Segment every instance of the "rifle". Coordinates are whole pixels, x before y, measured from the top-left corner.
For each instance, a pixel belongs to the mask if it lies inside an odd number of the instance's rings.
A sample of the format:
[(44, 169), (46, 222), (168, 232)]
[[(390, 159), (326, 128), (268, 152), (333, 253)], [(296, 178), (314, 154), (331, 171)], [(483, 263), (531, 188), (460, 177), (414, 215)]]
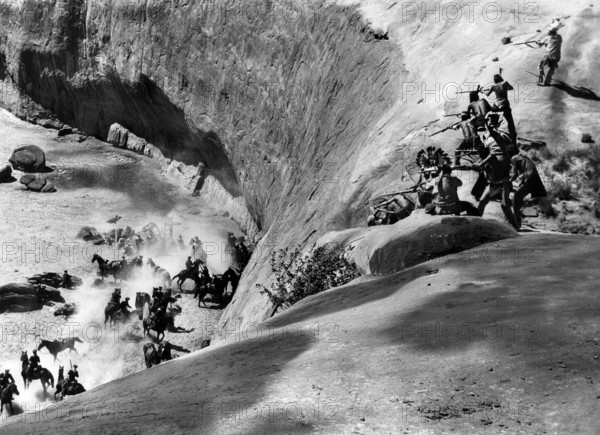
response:
[(525, 45), (533, 43), (538, 43), (539, 45), (540, 41), (538, 40), (530, 40), (532, 41), (527, 41), (518, 43), (514, 43), (511, 45), (516, 46), (521, 45)]
[(448, 117), (461, 116), (462, 113), (455, 113), (457, 114), (452, 114), (444, 115), (444, 117)]
[(429, 137), (432, 137), (437, 135), (454, 128), (455, 126), (460, 125), (460, 122), (456, 123), (455, 123), (450, 126), (447, 127), (441, 130), (430, 135)]
[[(463, 94), (473, 92), (471, 91), (461, 91), (457, 92), (457, 94)], [(481, 85), (478, 85), (477, 89), (476, 90), (477, 93), (481, 92)]]
[(478, 154), (478, 151), (474, 149), (469, 149), (465, 150), (457, 150), (455, 151), (455, 155), (464, 154)]

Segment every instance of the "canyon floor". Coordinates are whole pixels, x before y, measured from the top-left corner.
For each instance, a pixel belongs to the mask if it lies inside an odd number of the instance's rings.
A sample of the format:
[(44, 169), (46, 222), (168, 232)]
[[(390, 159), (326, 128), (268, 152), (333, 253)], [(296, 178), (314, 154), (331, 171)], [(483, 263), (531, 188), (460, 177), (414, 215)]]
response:
[[(16, 403), (25, 402), (28, 413), (17, 415), (3, 422), (2, 433), (157, 433), (258, 434), (273, 433), (476, 434), (483, 433), (528, 434), (599, 433), (596, 415), (600, 398), (600, 295), (597, 287), (600, 238), (535, 232), (478, 247), (468, 255), (456, 254), (432, 260), (388, 276), (364, 276), (349, 284), (306, 299), (261, 325), (229, 326), (221, 340), (214, 340), (210, 347), (197, 351), (220, 311), (196, 308), (190, 295), (183, 294), (179, 303), (184, 309), (176, 324), (194, 332), (167, 335), (181, 357), (143, 371), (140, 332), (134, 328), (126, 339), (109, 328), (100, 341), (87, 340), (72, 360), (78, 362), (82, 383), (90, 387), (87, 392), (54, 405), (39, 390), (22, 392)], [(18, 183), (1, 186), (3, 243), (78, 242), (74, 236), (81, 225), (94, 225), (102, 229), (107, 219), (117, 214), (136, 228), (152, 220), (176, 221), (187, 239), (196, 232), (205, 240), (218, 240), (236, 227), (218, 211), (189, 197), (161, 176), (152, 161), (90, 139), (84, 142), (56, 137), (56, 132), (27, 125), (2, 111), (2, 153), (18, 143), (35, 143), (46, 149), (49, 164), (92, 165), (130, 164), (137, 169), (131, 182), (117, 186), (63, 180), (56, 174), (57, 194), (26, 193)], [(5, 254), (1, 272), (6, 280), (20, 280), (30, 274), (44, 270), (78, 269), (87, 281), (83, 289), (63, 292), (67, 300), (92, 306), (73, 319), (82, 331), (88, 323), (101, 323), (101, 312), (112, 288), (94, 291), (87, 284), (94, 274), (85, 260), (33, 261)], [(8, 334), (3, 327), (2, 361), (17, 376), (19, 350), (33, 347), (34, 334)], [(56, 322), (50, 306), (36, 313), (1, 315), (3, 325)], [(159, 263), (173, 261), (172, 271), (187, 255), (181, 252), (156, 257)], [(65, 354), (55, 366), (43, 350), (41, 363), (55, 370), (69, 361)], [(142, 281), (125, 287), (125, 295), (135, 291)]]
[[(51, 394), (45, 396), (37, 380), (26, 393), (22, 387), (20, 358), (21, 350), (27, 350), (30, 355), (41, 339), (52, 340), (74, 334), (84, 341), (76, 346), (79, 353), (60, 353), (56, 363), (46, 349), (40, 350), (41, 364), (51, 370), (56, 380), (59, 365), (69, 369), (70, 363), (78, 364), (81, 382), (87, 389), (145, 368), (142, 345), (152, 339), (144, 338), (139, 321), (135, 320), (114, 328), (104, 328), (104, 308), (114, 288), (121, 286), (123, 297), (131, 297), (130, 304), (134, 305), (136, 291), (151, 292), (154, 281), (145, 266), (134, 281), (115, 284), (112, 277), (105, 279), (106, 287), (99, 288), (91, 286), (99, 266), (90, 262), (95, 251), (105, 258), (119, 259), (123, 253), (105, 245), (95, 246), (76, 237), (80, 228), (90, 225), (102, 232), (129, 225), (136, 231), (153, 221), (168, 235), (172, 227), (175, 239), (181, 233), (186, 241), (197, 235), (212, 252), (208, 259), (210, 271), (223, 272), (230, 261), (220, 249), (229, 231), (239, 233), (238, 227), (219, 210), (190, 195), (160, 174), (160, 167), (155, 161), (128, 151), (121, 150), (90, 137), (79, 143), (78, 135), (58, 137), (57, 131), (27, 124), (2, 109), (0, 113), (0, 154), (2, 162), (7, 162), (11, 149), (20, 144), (35, 144), (44, 149), (51, 172), (42, 174), (57, 185), (56, 193), (37, 193), (28, 191), (17, 181), (10, 184), (0, 184), (2, 255), (0, 266), (1, 283), (20, 282), (37, 273), (68, 271), (84, 279), (84, 285), (78, 289), (61, 291), (66, 302), (76, 304), (80, 312), (68, 319), (53, 316), (55, 309), (62, 305), (46, 306), (41, 311), (0, 314), (0, 321), (3, 325), (0, 343), (0, 369), (10, 369), (20, 389), (19, 406), (29, 411), (52, 401)], [(207, 300), (208, 309), (200, 309), (190, 293), (182, 293), (177, 303), (182, 309), (175, 322), (176, 326), (190, 332), (166, 333), (166, 339), (174, 345), (174, 354), (181, 355), (199, 349), (203, 340), (213, 336), (221, 311)], [(191, 248), (173, 249), (169, 251), (142, 250), (139, 254), (152, 258), (174, 275), (183, 268), (185, 260)], [(105, 222), (117, 214), (123, 217), (116, 225)], [(189, 280), (182, 288), (190, 290), (193, 285)], [(14, 176), (18, 179), (22, 173), (15, 171)]]

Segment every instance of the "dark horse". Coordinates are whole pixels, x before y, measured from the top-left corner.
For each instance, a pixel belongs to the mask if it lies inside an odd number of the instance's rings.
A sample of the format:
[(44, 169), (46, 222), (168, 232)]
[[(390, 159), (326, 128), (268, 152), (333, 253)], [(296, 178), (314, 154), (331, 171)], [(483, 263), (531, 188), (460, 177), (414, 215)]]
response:
[(79, 383), (75, 383), (75, 385), (73, 385), (69, 386), (69, 381), (70, 380), (66, 379), (62, 382), (61, 389), (61, 401), (65, 396), (70, 395), (76, 395), (84, 392), (87, 390)]
[(153, 343), (146, 343), (143, 348), (145, 359), (146, 364), (147, 368), (160, 364), (160, 362), (165, 361), (172, 360), (171, 349), (171, 345), (169, 341), (165, 341), (160, 343), (157, 350)]
[(53, 376), (48, 369), (39, 367), (30, 375), (28, 374), (29, 364), (28, 356), (26, 351), (22, 351), (21, 359), (22, 363), (22, 372), (21, 372), (26, 390), (33, 380), (39, 379), (41, 382), (45, 393), (48, 386), (54, 387), (54, 380)]
[(8, 405), (10, 409), (12, 415), (14, 415), (12, 404), (13, 398), (13, 394), (19, 395), (19, 392), (15, 383), (11, 383), (1, 391), (0, 396), (0, 414), (1, 416), (5, 405)]
[(148, 332), (148, 336), (150, 330), (156, 331), (158, 343), (164, 338), (165, 334), (165, 330), (170, 327), (174, 327), (174, 319), (171, 317), (163, 314), (162, 316), (156, 316), (152, 317), (148, 316), (142, 320), (144, 337)]
[(120, 310), (120, 306), (117, 304), (110, 301), (106, 306), (104, 311), (105, 315), (105, 318), (104, 325), (106, 329), (106, 322), (110, 319), (109, 323), (111, 327), (115, 325), (116, 321), (115, 317), (116, 313)]
[(142, 320), (143, 316), (143, 309), (146, 304), (151, 305), (152, 301), (152, 297), (148, 293), (142, 292), (136, 292), (135, 307), (136, 309), (139, 313), (139, 320)]
[(221, 306), (224, 302), (224, 295), (228, 285), (231, 281), (232, 289), (231, 298), (233, 296), (239, 284), (241, 274), (240, 271), (232, 266), (227, 269), (226, 272), (221, 275), (214, 275), (211, 282), (201, 287), (197, 288), (196, 293), (194, 297), (199, 296), (198, 307), (201, 303), (206, 307), (204, 300), (205, 295), (211, 294), (218, 302)]
[(112, 275), (115, 282), (116, 282), (118, 277), (122, 282), (124, 278), (127, 279), (135, 267), (139, 267), (143, 266), (143, 260), (142, 256), (139, 256), (129, 262), (121, 263), (121, 261), (116, 261), (106, 262), (99, 254), (94, 254), (91, 261), (92, 263), (96, 262), (98, 263), (102, 280), (105, 276)]
[(203, 279), (199, 275), (199, 268), (200, 264), (203, 264), (203, 260), (197, 259), (192, 263), (192, 268), (180, 271), (177, 275), (173, 276), (172, 280), (178, 279), (177, 284), (180, 291), (181, 289), (181, 285), (188, 279), (193, 279), (197, 286), (201, 285)]
[(75, 343), (78, 342), (83, 343), (83, 341), (77, 337), (71, 337), (63, 339), (51, 341), (42, 339), (37, 349), (40, 350), (45, 346), (53, 356), (55, 362), (58, 354), (59, 353), (68, 349), (70, 352), (75, 350), (75, 353), (78, 353), (75, 347)]

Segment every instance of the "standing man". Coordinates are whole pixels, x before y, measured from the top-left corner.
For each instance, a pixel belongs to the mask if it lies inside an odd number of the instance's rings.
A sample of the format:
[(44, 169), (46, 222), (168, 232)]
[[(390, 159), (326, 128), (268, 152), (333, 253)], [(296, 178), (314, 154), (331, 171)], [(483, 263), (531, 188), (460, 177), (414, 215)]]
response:
[(479, 91), (473, 91), (469, 93), (470, 99), (470, 103), (467, 110), (467, 114), (473, 117), (470, 122), (471, 126), (476, 133), (480, 127), (484, 127), (487, 114), (493, 110), (486, 99), (480, 99), (479, 95)]
[[(550, 86), (554, 72), (555, 72), (561, 59), (561, 49), (563, 40), (561, 35), (558, 34), (558, 30), (561, 26), (559, 21), (559, 24), (555, 25), (548, 31), (548, 35), (543, 39), (537, 43), (540, 47), (545, 46), (546, 48), (546, 54), (539, 65), (539, 84), (542, 86)], [(545, 73), (544, 67), (549, 66), (547, 73)]]
[(541, 197), (545, 197), (547, 193), (536, 167), (534, 163), (526, 156), (521, 154), (517, 154), (511, 158), (511, 182), (519, 181), (516, 190), (513, 201), (513, 209), (516, 222), (520, 229), (522, 217), (521, 209), (524, 198), (529, 194), (534, 198)]
[(516, 228), (518, 227), (513, 214), (512, 205), (510, 198), (511, 184), (509, 180), (510, 170), (510, 162), (507, 157), (505, 149), (506, 145), (497, 131), (499, 115), (495, 114), (490, 114), (486, 119), (486, 128), (488, 132), (488, 136), (484, 146), (485, 146), (487, 157), (484, 158), (479, 165), (485, 172), (488, 184), (479, 202), (478, 207), (479, 213), (483, 216), (485, 208), (490, 201), (496, 196), (501, 195), (501, 203), (502, 209), (506, 218), (511, 225)]
[[(480, 138), (470, 120), (469, 114), (466, 110), (461, 113), (461, 121), (454, 126), (454, 130), (462, 129), (464, 139), (458, 147), (457, 147), (456, 151), (460, 151), (472, 149), (476, 149), (477, 145), (480, 141)], [(455, 166), (459, 166), (461, 157), (460, 153), (456, 153), (455, 160)]]
[(517, 137), (516, 129), (509, 100), (508, 99), (508, 91), (514, 90), (513, 86), (504, 80), (500, 74), (496, 74), (494, 77), (494, 84), (489, 89), (482, 91), (487, 97), (494, 91), (496, 98), (496, 102), (492, 108), (492, 111), (497, 112), (501, 112), (506, 120), (510, 138), (516, 143)]
[(70, 289), (73, 287), (71, 277), (71, 275), (69, 275), (67, 270), (65, 270), (62, 277), (61, 287), (63, 288)]

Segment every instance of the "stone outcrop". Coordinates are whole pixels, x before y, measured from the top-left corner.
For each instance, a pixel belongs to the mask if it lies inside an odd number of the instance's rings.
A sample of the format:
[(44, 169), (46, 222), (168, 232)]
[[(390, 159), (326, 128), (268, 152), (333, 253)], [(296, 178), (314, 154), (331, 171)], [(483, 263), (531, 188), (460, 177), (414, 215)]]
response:
[(409, 217), (393, 225), (348, 230), (326, 234), (316, 243), (321, 246), (334, 245), (350, 248), (349, 260), (355, 264), (361, 275), (388, 275), (427, 261), (447, 255), (458, 253), (466, 257), (473, 253), (472, 249), (486, 243), (518, 237), (518, 233), (511, 227), (501, 222), (474, 217), (430, 216), (420, 212), (415, 212)]
[(39, 172), (45, 169), (46, 165), (45, 153), (42, 149), (35, 145), (23, 145), (14, 149), (9, 159), (9, 161), (12, 165), (14, 169), (26, 172)]

